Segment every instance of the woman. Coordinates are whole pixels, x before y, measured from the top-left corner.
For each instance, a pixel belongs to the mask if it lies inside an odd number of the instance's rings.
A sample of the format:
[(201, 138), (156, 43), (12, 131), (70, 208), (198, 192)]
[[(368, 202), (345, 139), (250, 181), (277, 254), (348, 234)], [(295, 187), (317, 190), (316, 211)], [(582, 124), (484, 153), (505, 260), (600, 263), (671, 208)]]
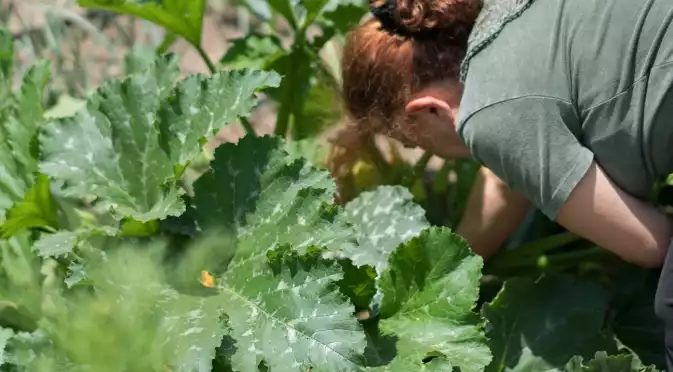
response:
[[(348, 116), (359, 128), (389, 135), (409, 145), (420, 146), (442, 157), (471, 156), (485, 167), (478, 184), (488, 200), (472, 196), (471, 207), (457, 230), (480, 255), (488, 256), (515, 229), (531, 204), (565, 228), (642, 267), (664, 267), (657, 295), (657, 313), (673, 328), (673, 255), (666, 256), (673, 232), (673, 222), (646, 200), (655, 181), (673, 172), (673, 2), (667, 0), (483, 0), (379, 0), (371, 5), (374, 17), (356, 28), (348, 37), (342, 60), (343, 96)], [(666, 332), (669, 369), (673, 370), (673, 332)]]

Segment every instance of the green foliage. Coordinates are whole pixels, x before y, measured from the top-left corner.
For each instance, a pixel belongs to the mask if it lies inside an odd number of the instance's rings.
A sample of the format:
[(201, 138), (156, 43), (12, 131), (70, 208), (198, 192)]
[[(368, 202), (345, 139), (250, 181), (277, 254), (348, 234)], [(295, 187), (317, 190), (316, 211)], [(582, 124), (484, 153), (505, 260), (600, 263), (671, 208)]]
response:
[(0, 236), (7, 237), (24, 228), (41, 228), (58, 227), (53, 204), (48, 188), (48, 183), (44, 177), (38, 177), (38, 163), (35, 157), (36, 147), (36, 137), (44, 122), (44, 101), (43, 92), (51, 76), (50, 62), (41, 62), (31, 67), (22, 78), (20, 88), (15, 92), (11, 91), (13, 80), (12, 72), (13, 54), (13, 44), (7, 31), (0, 30), (0, 69), (0, 135), (0, 223), (4, 223), (0, 229)]
[(41, 170), (46, 174), (61, 181), (60, 192), (65, 196), (92, 196), (109, 205), (110, 210), (117, 218), (130, 217), (142, 222), (180, 215), (185, 210), (181, 198), (182, 192), (177, 183), (185, 166), (200, 152), (203, 139), (213, 136), (216, 131), (239, 116), (247, 116), (255, 101), (251, 94), (258, 88), (278, 84), (277, 74), (246, 70), (219, 73), (210, 77), (194, 75), (173, 86), (173, 81), (178, 75), (177, 60), (171, 56), (160, 59), (142, 73), (130, 75), (124, 80), (112, 80), (103, 85), (89, 100), (86, 109), (78, 112), (75, 116), (50, 123), (42, 134), (41, 149), (43, 160)]
[[(365, 228), (339, 208), (333, 205), (336, 186), (326, 170), (318, 169), (296, 153), (289, 154), (282, 138), (246, 136), (237, 143), (217, 147), (207, 172), (193, 183), (193, 193), (187, 194), (179, 180), (185, 168), (201, 152), (201, 146), (228, 122), (249, 114), (257, 90), (279, 83), (276, 73), (234, 69), (207, 77), (192, 75), (174, 84), (178, 71), (173, 56), (163, 56), (122, 79), (111, 80), (100, 87), (74, 115), (54, 119), (34, 130), (32, 150), (24, 155), (25, 163), (42, 172), (34, 189), (24, 188), (2, 229), (8, 233), (0, 243), (0, 311), (2, 361), (16, 371), (254, 371), (261, 367), (273, 371), (344, 371), (424, 369), (427, 355), (442, 354), (426, 366), (458, 366), (474, 372), (490, 358), (475, 309), (481, 261), (449, 230), (428, 231), (415, 240), (396, 234), (386, 241), (390, 262), (377, 284), (373, 266), (355, 264), (343, 253), (372, 248)], [(377, 290), (384, 295), (381, 316), (371, 317), (378, 330), (373, 330), (355, 318), (356, 309), (368, 309)], [(433, 267), (428, 273), (399, 282), (394, 278), (411, 273), (409, 265)], [(402, 211), (417, 211), (401, 191), (390, 189), (387, 195), (397, 195)], [(381, 205), (362, 200), (350, 207), (370, 211)], [(12, 123), (22, 114), (10, 111), (1, 123)], [(370, 357), (374, 350), (386, 353), (390, 360)], [(418, 318), (420, 310), (432, 318), (432, 324)], [(49, 230), (35, 222), (46, 216)], [(19, 135), (13, 145), (29, 142)], [(387, 350), (391, 337), (399, 341)], [(427, 333), (428, 325), (441, 333)]]
[[(88, 261), (90, 278), (95, 285), (95, 292), (81, 291), (64, 293), (59, 296), (56, 290), (50, 298), (52, 302), (40, 322), (40, 330), (29, 335), (23, 334), (10, 341), (7, 348), (8, 361), (29, 371), (118, 371), (132, 366), (135, 370), (160, 371), (170, 365), (177, 371), (207, 371), (214, 355), (215, 347), (220, 344), (226, 325), (221, 318), (222, 295), (205, 297), (178, 293), (168, 286), (166, 268), (160, 265), (160, 246), (151, 246), (141, 250), (131, 245), (122, 245), (103, 259), (92, 259)], [(39, 354), (31, 352), (38, 350)]]
[(220, 63), (231, 68), (245, 68), (268, 69), (275, 60), (285, 54), (285, 50), (279, 38), (274, 35), (266, 35), (256, 32), (251, 32), (243, 37), (234, 39), (226, 54), (221, 58)]
[(169, 31), (182, 37), (195, 46), (201, 46), (203, 16), (206, 0), (165, 0), (157, 1), (153, 0), (149, 1), (141, 0), (78, 0), (79, 5), (83, 7), (101, 9), (120, 13), (133, 15), (147, 20), (162, 26)]
[[(294, 1), (286, 0), (269, 0), (264, 6), (269, 6), (262, 13), (271, 11), (287, 20), (293, 31), (293, 42), (290, 48), (285, 48), (277, 36), (254, 31), (241, 38), (232, 41), (232, 46), (220, 60), (221, 64), (234, 68), (271, 69), (284, 77), (279, 86), (271, 86), (263, 91), (280, 104), (275, 133), (282, 136), (289, 135), (295, 139), (308, 138), (320, 132), (339, 118), (340, 112), (336, 109), (338, 101), (338, 80), (321, 59), (318, 52), (335, 36), (345, 34), (349, 27), (366, 13), (367, 5), (360, 1), (341, 2), (325, 0)], [(101, 9), (136, 16), (164, 27), (167, 32), (164, 42), (157, 48), (160, 54), (174, 41), (176, 35), (182, 37), (195, 47), (213, 74), (218, 70), (202, 47), (202, 24), (206, 1), (178, 0), (154, 1), (126, 0), (77, 0), (82, 7)], [(310, 26), (319, 26), (323, 32), (321, 36), (310, 39), (308, 33)], [(127, 68), (134, 69), (143, 59), (132, 58), (126, 60)], [(256, 14), (260, 14), (256, 5), (248, 1), (242, 2)]]
[[(1, 92), (5, 95), (11, 88), (11, 80), (13, 76), (13, 56), (14, 48), (12, 35), (7, 29), (0, 29), (0, 80), (3, 84), (0, 84)], [(3, 95), (1, 96), (3, 99), (7, 96)]]
[(146, 69), (155, 61), (157, 51), (153, 48), (149, 47), (141, 47), (139, 46), (132, 49), (124, 58), (124, 70), (126, 75), (138, 73), (142, 73)]
[(312, 138), (308, 138), (301, 140), (297, 140), (286, 143), (285, 149), (292, 155), (296, 157), (300, 157), (306, 159), (314, 165), (320, 167), (323, 163), (328, 154), (328, 150), (329, 145), (322, 142), (314, 137)]
[(8, 329), (0, 329), (0, 365), (3, 365), (5, 362), (5, 353), (4, 351), (7, 346), (7, 342), (10, 340), (13, 335), (12, 331)]
[(39, 175), (35, 183), (26, 193), (24, 199), (16, 203), (7, 211), (6, 220), (0, 229), (0, 236), (5, 237), (12, 236), (22, 229), (31, 228), (49, 229), (58, 228), (60, 224), (58, 208), (51, 195), (49, 179), (43, 175)]
[(240, 258), (238, 254), (231, 262), (228, 272), (218, 279), (218, 289), (229, 298), (224, 304), (225, 310), (230, 317), (231, 329), (230, 335), (237, 340), (238, 349), (231, 359), (232, 366), (237, 370), (254, 370), (259, 363), (257, 354), (262, 354), (266, 365), (272, 370), (283, 371), (299, 371), (311, 368), (327, 371), (357, 371), (362, 363), (360, 355), (365, 351), (365, 336), (353, 313), (353, 309), (346, 297), (341, 295), (334, 283), (342, 277), (341, 269), (334, 264), (324, 263), (315, 255), (299, 256), (278, 251), (272, 259), (270, 267), (264, 248), (253, 256), (248, 256), (244, 250)]
[(645, 365), (665, 366), (665, 361), (662, 346), (665, 339), (665, 327), (662, 320), (654, 314), (654, 300), (660, 273), (660, 269), (646, 269), (628, 265), (622, 265), (613, 276), (613, 300), (611, 305), (613, 312), (610, 318), (612, 324), (611, 328), (619, 340), (635, 352)]
[[(326, 247), (333, 251), (352, 245), (351, 238), (352, 230), (345, 224), (335, 220), (333, 213), (325, 205), (332, 204), (335, 186), (327, 171), (314, 169), (303, 159), (292, 159), (283, 148), (282, 140), (272, 137), (245, 137), (239, 141), (238, 145), (224, 144), (215, 151), (215, 159), (211, 164), (211, 170), (194, 183), (193, 215), (201, 231), (213, 228), (235, 234), (239, 239), (239, 250), (253, 255), (261, 247), (273, 248), (289, 245), (303, 255), (312, 246)], [(235, 164), (229, 159), (238, 159)]]
[(364, 192), (346, 205), (343, 217), (355, 227), (359, 245), (353, 250), (345, 250), (342, 254), (349, 258), (357, 266), (366, 265), (373, 266), (379, 274), (386, 269), (389, 256), (400, 244), (419, 235), (422, 231), (430, 226), (424, 217), (425, 211), (412, 201), (412, 196), (407, 189), (399, 186), (382, 186), (373, 191)]
[(653, 372), (657, 370), (651, 366), (643, 366), (638, 358), (631, 354), (624, 354), (609, 356), (604, 352), (598, 352), (592, 360), (586, 364), (583, 364), (583, 358), (579, 356), (573, 357), (566, 367), (564, 371), (569, 372)]
[[(428, 367), (434, 370), (450, 370), (454, 367), (459, 367), (461, 371), (470, 372), (482, 371), (491, 359), (491, 353), (485, 344), (486, 339), (480, 328), (481, 319), (473, 311), (478, 295), (478, 285), (482, 263), (481, 258), (471, 251), (463, 239), (453, 234), (446, 228), (431, 228), (400, 246), (390, 257), (388, 268), (382, 274), (380, 286), (383, 296), (380, 312), (381, 322), (379, 326), (383, 334), (394, 335), (398, 338), (397, 346), (398, 354), (392, 361), (409, 370), (417, 370), (423, 367), (422, 361), (429, 356), (434, 356)], [(383, 349), (384, 354), (392, 351)]]
[(490, 321), (487, 333), (494, 360), (485, 371), (561, 370), (572, 356), (592, 357), (596, 350), (616, 352), (616, 345), (603, 332), (604, 317), (607, 309), (607, 293), (598, 286), (563, 278), (543, 279), (539, 282), (523, 279), (509, 280), (495, 299), (484, 307), (484, 316)]
[[(278, 117), (275, 132), (278, 135), (299, 139), (311, 138), (336, 122), (340, 116), (338, 92), (339, 88), (338, 79), (329, 69), (326, 63), (319, 55), (325, 44), (335, 36), (345, 34), (351, 26), (367, 12), (366, 4), (362, 2), (340, 2), (324, 0), (312, 0), (300, 2), (285, 0), (269, 0), (268, 6), (287, 21), (293, 30), (293, 41), (289, 48), (283, 47), (281, 41), (276, 35), (259, 32), (252, 32), (240, 38), (232, 40), (232, 45), (220, 60), (221, 65), (234, 68), (247, 67), (274, 70), (284, 77), (280, 85), (265, 91), (278, 105)], [(310, 26), (319, 26), (322, 31), (321, 36), (310, 39), (307, 32)]]

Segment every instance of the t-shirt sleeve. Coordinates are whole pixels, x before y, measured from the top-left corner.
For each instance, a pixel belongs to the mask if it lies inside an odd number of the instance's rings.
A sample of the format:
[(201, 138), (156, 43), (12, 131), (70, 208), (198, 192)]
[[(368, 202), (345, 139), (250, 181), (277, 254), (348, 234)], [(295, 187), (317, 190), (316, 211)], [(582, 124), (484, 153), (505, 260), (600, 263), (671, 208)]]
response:
[(554, 98), (538, 97), (523, 97), (500, 102), (481, 109), (461, 119), (458, 128), (459, 134), (470, 149), (475, 160), (487, 167), (513, 189), (521, 193), (549, 218), (555, 221), (559, 210), (566, 201), (577, 184), (584, 176), (593, 160), (593, 153), (579, 142), (570, 128), (579, 131), (579, 123), (574, 109), (571, 104)]

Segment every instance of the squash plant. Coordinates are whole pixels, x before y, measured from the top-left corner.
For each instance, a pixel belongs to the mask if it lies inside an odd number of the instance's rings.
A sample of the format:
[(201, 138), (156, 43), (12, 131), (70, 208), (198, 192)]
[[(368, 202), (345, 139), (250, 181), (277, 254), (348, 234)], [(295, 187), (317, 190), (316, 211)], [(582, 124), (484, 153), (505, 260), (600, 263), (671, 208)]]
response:
[[(194, 75), (175, 83), (178, 71), (175, 57), (166, 54), (138, 73), (104, 83), (75, 115), (56, 120), (44, 120), (40, 94), (50, 75), (48, 62), (32, 68), (17, 91), (3, 110), (3, 145), (12, 146), (2, 159), (3, 179), (3, 227), (14, 224), (0, 244), (2, 266), (2, 367), (22, 371), (108, 371), (131, 370), (158, 371), (251, 371), (259, 369), (296, 371), (403, 370), (426, 368), (424, 359), (434, 351), (444, 353), (428, 362), (441, 368), (458, 366), (467, 371), (481, 371), (491, 358), (481, 327), (482, 320), (473, 310), (477, 295), (481, 260), (449, 229), (428, 229), (397, 237), (398, 231), (382, 232), (397, 248), (380, 257), (391, 262), (383, 271), (354, 263), (350, 256), (358, 253), (358, 232), (352, 225), (353, 217), (332, 205), (335, 186), (328, 173), (285, 151), (282, 138), (246, 136), (237, 144), (225, 144), (217, 149), (208, 172), (195, 181), (191, 195), (177, 183), (187, 165), (198, 154), (202, 144), (232, 118), (248, 115), (258, 89), (280, 83), (277, 73), (252, 70), (233, 70), (208, 76)], [(375, 329), (365, 327), (353, 314), (367, 308), (379, 290), (383, 297)], [(398, 279), (422, 251), (424, 266), (439, 268), (433, 276)], [(420, 320), (412, 310), (422, 303), (441, 313)], [(425, 327), (430, 320), (444, 331), (433, 334), (405, 327), (409, 324)], [(435, 302), (441, 292), (457, 299), (456, 305)], [(41, 198), (30, 197), (41, 181), (47, 185)], [(386, 347), (392, 336), (399, 340), (399, 347)], [(34, 106), (23, 115), (20, 108), (28, 104)], [(449, 246), (453, 255), (442, 254)]]
[[(44, 117), (43, 92), (51, 77), (49, 62), (38, 63), (27, 72), (18, 91), (12, 91), (12, 41), (8, 32), (0, 30), (0, 231), (0, 368), (9, 371), (372, 371), (617, 371), (655, 371), (661, 364), (660, 324), (650, 320), (646, 299), (651, 299), (651, 275), (628, 267), (611, 286), (586, 278), (552, 275), (538, 279), (510, 278), (489, 297), (482, 292), (482, 260), (449, 228), (432, 226), (406, 187), (384, 185), (362, 193), (342, 207), (334, 204), (335, 184), (329, 173), (289, 150), (282, 136), (251, 136), (218, 147), (206, 171), (187, 190), (180, 181), (207, 141), (226, 124), (249, 115), (261, 90), (282, 85), (282, 78), (273, 71), (234, 69), (208, 75), (191, 75), (179, 81), (176, 57), (163, 54), (124, 77), (105, 82), (75, 114), (54, 120)], [(634, 330), (651, 332), (646, 338)]]

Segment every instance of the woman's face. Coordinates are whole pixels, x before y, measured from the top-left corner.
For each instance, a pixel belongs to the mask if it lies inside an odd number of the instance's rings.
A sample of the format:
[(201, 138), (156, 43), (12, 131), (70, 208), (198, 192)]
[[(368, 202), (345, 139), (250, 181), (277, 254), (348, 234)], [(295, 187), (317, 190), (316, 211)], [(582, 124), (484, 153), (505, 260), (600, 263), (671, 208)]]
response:
[(445, 159), (470, 156), (469, 151), (457, 134), (456, 123), (462, 90), (458, 84), (450, 83), (439, 83), (422, 90), (413, 96), (406, 108), (406, 119), (404, 123), (391, 130), (389, 135), (406, 146), (413, 147), (419, 147)]

